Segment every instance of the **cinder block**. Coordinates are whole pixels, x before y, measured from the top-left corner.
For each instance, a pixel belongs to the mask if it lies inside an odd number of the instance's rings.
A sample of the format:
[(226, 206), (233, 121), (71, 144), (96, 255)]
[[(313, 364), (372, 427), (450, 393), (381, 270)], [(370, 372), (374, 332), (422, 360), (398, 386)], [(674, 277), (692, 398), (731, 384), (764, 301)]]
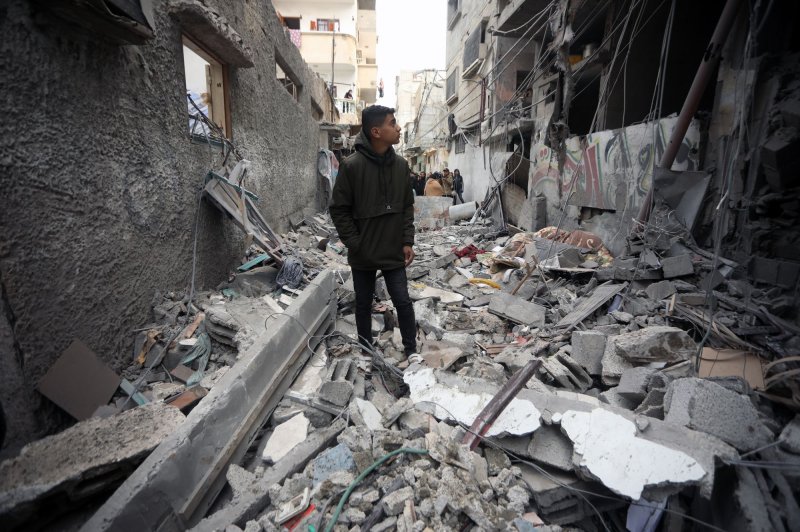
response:
[(571, 355), (573, 359), (585, 369), (590, 375), (600, 375), (602, 371), (602, 358), (605, 350), (607, 337), (602, 332), (588, 331), (573, 331), (571, 339), (572, 351)]

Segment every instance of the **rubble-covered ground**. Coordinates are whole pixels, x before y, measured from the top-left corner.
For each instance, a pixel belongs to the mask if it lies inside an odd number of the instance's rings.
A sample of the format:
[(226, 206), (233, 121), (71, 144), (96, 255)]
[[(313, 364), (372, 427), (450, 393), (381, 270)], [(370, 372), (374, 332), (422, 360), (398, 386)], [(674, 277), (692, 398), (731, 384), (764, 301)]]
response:
[[(278, 269), (260, 265), (255, 247), (238, 272), (214, 291), (158, 294), (153, 304), (153, 321), (139, 330), (131, 365), (123, 375), (141, 395), (123, 391), (87, 424), (145, 403), (168, 403), (190, 412), (276, 314), (280, 314), (323, 268), (337, 270), (338, 310), (335, 323), (251, 445), (244, 461), (228, 468), (228, 486), (198, 529), (291, 530), (658, 530), (800, 530), (800, 511), (796, 497), (800, 483), (800, 423), (797, 385), (781, 359), (800, 355), (797, 326), (785, 319), (788, 294), (779, 288), (753, 286), (738, 276), (737, 264), (696, 247), (684, 233), (653, 225), (629, 243), (629, 256), (613, 258), (592, 234), (545, 229), (535, 234), (498, 232), (490, 222), (466, 223), (417, 234), (417, 258), (407, 272), (418, 325), (419, 359), (406, 360), (386, 286), (378, 279), (373, 315), (374, 352), (365, 352), (355, 343), (354, 296), (344, 249), (328, 219), (320, 214), (284, 236), (286, 250), (303, 261), (303, 280), (294, 288), (278, 283)], [(462, 443), (474, 419), (507, 381), (537, 358), (542, 364), (473, 448)], [(33, 448), (0, 466), (0, 513), (14, 516), (22, 470), (30, 477)], [(296, 472), (273, 484), (252, 519), (229, 512), (264, 478), (293, 460)], [(302, 447), (316, 436), (329, 444), (310, 457)]]

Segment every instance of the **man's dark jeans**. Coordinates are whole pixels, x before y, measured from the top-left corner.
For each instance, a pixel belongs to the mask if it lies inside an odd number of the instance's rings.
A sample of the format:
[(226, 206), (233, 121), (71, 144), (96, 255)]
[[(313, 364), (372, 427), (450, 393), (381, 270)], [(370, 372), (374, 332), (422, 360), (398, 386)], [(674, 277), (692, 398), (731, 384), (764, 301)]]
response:
[[(416, 352), (416, 323), (413, 306), (408, 291), (406, 272), (405, 267), (382, 271), (388, 292), (397, 312), (404, 350), (406, 355)], [(371, 327), (372, 319), (372, 308), (377, 270), (358, 270), (353, 269), (352, 274), (356, 300), (356, 324), (360, 343), (371, 348), (373, 340)]]

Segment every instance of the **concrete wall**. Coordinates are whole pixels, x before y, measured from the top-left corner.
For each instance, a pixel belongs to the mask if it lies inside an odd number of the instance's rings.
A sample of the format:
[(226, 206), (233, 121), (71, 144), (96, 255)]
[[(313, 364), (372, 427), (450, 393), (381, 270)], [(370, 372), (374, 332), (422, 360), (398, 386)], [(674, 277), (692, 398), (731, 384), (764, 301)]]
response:
[[(26, 0), (9, 0), (0, 7), (0, 91), (5, 97), (0, 139), (0, 276), (3, 298), (0, 352), (0, 396), (11, 422), (6, 447), (15, 447), (70, 421), (53, 405), (31, 390), (73, 338), (80, 338), (118, 372), (132, 362), (132, 330), (148, 322), (154, 291), (185, 290), (190, 282), (194, 222), (205, 173), (220, 166), (220, 151), (188, 139), (182, 44), (182, 26), (168, 11), (170, 2), (154, 2), (154, 38), (141, 46), (110, 44), (91, 31), (74, 26)], [(226, 19), (251, 51), (254, 68), (230, 68), (229, 80), (232, 138), (244, 157), (254, 162), (247, 185), (261, 197), (260, 210), (277, 231), (286, 228), (289, 215), (312, 207), (317, 193), (316, 159), (319, 127), (312, 117), (311, 97), (324, 98), (325, 93), (284, 34), (270, 2), (205, 1)], [(223, 280), (243, 255), (243, 239), (230, 221), (207, 202), (200, 202), (196, 286), (211, 287)], [(303, 87), (298, 102), (276, 82), (275, 49)], [(316, 108), (329, 109), (321, 98)]]

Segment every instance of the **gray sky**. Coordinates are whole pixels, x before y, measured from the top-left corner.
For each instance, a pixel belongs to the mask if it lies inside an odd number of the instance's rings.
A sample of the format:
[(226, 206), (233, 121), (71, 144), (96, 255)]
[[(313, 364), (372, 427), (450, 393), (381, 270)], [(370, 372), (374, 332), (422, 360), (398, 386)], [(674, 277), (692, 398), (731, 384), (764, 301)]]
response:
[(395, 78), (400, 70), (417, 70), (429, 68), (445, 69), (446, 25), (447, 0), (377, 0), (376, 9), (378, 41), (377, 58), (380, 78), (384, 79), (385, 91), (384, 99), (378, 102), (385, 105), (394, 106), (396, 101), (394, 88)]

